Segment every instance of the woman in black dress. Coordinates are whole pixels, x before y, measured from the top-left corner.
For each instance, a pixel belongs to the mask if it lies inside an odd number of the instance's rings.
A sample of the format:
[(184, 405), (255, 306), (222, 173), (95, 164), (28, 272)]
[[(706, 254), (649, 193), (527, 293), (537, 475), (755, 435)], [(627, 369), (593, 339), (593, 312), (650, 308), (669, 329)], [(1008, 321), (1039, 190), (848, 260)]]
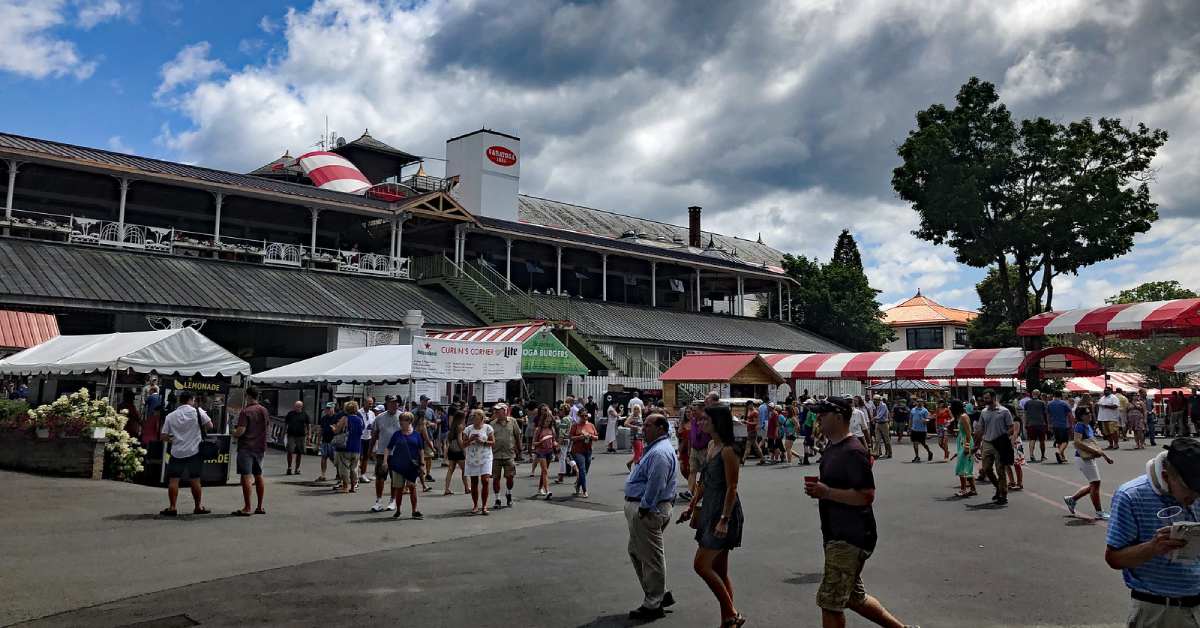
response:
[[(694, 560), (694, 569), (714, 594), (720, 606), (722, 628), (742, 625), (747, 620), (738, 613), (734, 605), (732, 584), (729, 575), (728, 564), (729, 550), (740, 546), (743, 524), (743, 515), (737, 489), (741, 461), (733, 447), (733, 418), (727, 405), (707, 407), (692, 429), (700, 429), (711, 435), (706, 461), (700, 472), (697, 490), (677, 522), (691, 521), (699, 547)], [(700, 504), (700, 511), (695, 513), (696, 503)]]

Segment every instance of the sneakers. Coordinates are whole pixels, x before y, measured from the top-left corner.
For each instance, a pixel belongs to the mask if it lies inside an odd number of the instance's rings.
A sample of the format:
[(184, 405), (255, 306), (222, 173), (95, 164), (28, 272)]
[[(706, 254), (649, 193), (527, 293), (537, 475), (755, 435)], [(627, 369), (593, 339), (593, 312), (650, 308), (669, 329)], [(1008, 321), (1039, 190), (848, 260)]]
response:
[(1098, 511), (1096, 514), (1096, 519), (1101, 520), (1110, 520), (1110, 513), (1103, 511)]
[(423, 520), (423, 515), (422, 513), (418, 511), (414, 511), (410, 517), (414, 520)]
[(385, 509), (389, 511), (395, 511), (397, 508), (396, 503), (394, 499), (390, 499)]
[(539, 497), (543, 497), (547, 495), (547, 491), (543, 489), (539, 489), (538, 491), (538, 495)]
[(911, 462), (914, 463), (920, 463), (922, 462), (919, 456), (919, 455), (913, 458)]
[(676, 603), (671, 591), (664, 592), (664, 595), (661, 604), (662, 607), (665, 608), (672, 606)]
[(504, 507), (502, 505), (501, 499), (497, 498), (496, 498), (493, 507), (497, 509)]
[(643, 606), (631, 611), (628, 615), (629, 620), (648, 621), (664, 618), (666, 614), (662, 608), (650, 609)]
[(360, 482), (372, 482), (373, 478), (369, 475), (368, 475), (363, 474), (360, 478)]
[(1070, 514), (1075, 515), (1076, 513), (1076, 501), (1073, 497), (1069, 496), (1064, 496), (1063, 499), (1064, 502), (1067, 507)]
[(370, 508), (370, 512), (379, 512), (383, 511), (385, 507), (382, 498), (375, 500), (374, 505)]
[(930, 462), (933, 460), (933, 455), (932, 451), (927, 451), (927, 461)]
[(506, 493), (506, 505), (511, 508), (513, 502), (511, 493)]

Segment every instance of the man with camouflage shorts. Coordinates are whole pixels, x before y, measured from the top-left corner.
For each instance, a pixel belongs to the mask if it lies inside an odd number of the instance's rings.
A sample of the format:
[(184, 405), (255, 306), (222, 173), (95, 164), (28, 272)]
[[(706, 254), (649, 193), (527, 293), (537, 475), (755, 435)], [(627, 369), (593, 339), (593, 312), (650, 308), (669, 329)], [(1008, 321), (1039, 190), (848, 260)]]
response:
[(512, 507), (512, 491), (516, 469), (515, 460), (520, 462), (520, 452), (522, 441), (522, 433), (517, 422), (509, 416), (508, 407), (505, 403), (497, 403), (493, 408), (491, 423), (494, 431), (494, 437), (492, 473), (493, 489), (495, 500), (494, 508), (501, 508), (500, 493), (500, 484), (502, 472), (506, 483), (506, 505)]
[(864, 564), (876, 547), (877, 537), (876, 525), (871, 505), (876, 493), (868, 450), (848, 431), (853, 404), (845, 397), (829, 397), (813, 405), (821, 430), (829, 442), (820, 460), (820, 477), (805, 479), (805, 494), (817, 499), (824, 545), (824, 576), (817, 593), (817, 604), (821, 608), (822, 626), (829, 628), (846, 626), (844, 612), (847, 608), (878, 625), (904, 628), (902, 624), (873, 597), (866, 593), (861, 577)]

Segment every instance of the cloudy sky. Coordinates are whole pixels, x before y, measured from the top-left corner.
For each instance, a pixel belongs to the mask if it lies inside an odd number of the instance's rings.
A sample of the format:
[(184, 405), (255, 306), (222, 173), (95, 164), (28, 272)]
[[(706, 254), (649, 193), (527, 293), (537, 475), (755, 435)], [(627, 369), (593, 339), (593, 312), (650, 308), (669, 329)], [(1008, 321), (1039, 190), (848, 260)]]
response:
[(686, 225), (686, 206), (702, 204), (706, 228), (766, 241), (786, 251), (828, 259), (839, 229), (849, 227), (859, 240), (871, 280), (890, 304), (920, 289), (949, 305), (976, 306), (973, 286), (983, 272), (959, 266), (950, 251), (912, 240), (916, 216), (890, 189), (890, 174), (916, 111), (936, 102), (948, 102), (972, 74), (995, 83), (1017, 116), (1041, 115), (1063, 121), (1108, 115), (1167, 129), (1172, 137), (1156, 161), (1157, 178), (1152, 187), (1162, 218), (1130, 254), (1056, 282), (1056, 306), (1088, 305), (1145, 280), (1175, 279), (1200, 291), (1200, 3), (1190, 0), (1039, 0), (1014, 2), (918, 1), (667, 2), (327, 1), (289, 3), (156, 0), (0, 0), (0, 130), (244, 171), (315, 142), (325, 123), (352, 140), (363, 130), (409, 152), (443, 158), (445, 138), (485, 126), (522, 136), (522, 192)]

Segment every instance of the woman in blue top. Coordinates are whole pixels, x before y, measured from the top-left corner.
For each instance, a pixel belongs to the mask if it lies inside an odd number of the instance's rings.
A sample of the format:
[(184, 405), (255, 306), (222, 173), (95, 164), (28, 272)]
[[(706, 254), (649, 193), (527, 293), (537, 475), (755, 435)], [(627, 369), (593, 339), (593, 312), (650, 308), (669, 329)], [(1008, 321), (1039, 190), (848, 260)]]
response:
[(392, 486), (392, 498), (397, 507), (392, 518), (399, 518), (402, 508), (402, 497), (405, 492), (409, 493), (413, 520), (422, 520), (423, 516), (417, 509), (417, 498), (416, 483), (425, 473), (422, 456), (426, 445), (424, 435), (414, 427), (415, 416), (411, 413), (405, 412), (398, 417), (400, 427), (392, 436), (388, 444), (388, 467), (390, 471)]
[[(336, 465), (340, 482), (338, 489), (342, 493), (352, 493), (356, 491), (359, 480), (359, 459), (362, 453), (362, 445), (361, 436), (365, 429), (365, 421), (358, 411), (358, 404), (354, 401), (348, 401), (344, 406), (343, 412), (334, 428), (335, 434), (346, 434), (346, 442), (338, 448), (336, 458)], [(335, 436), (335, 446), (339, 439)]]
[(1076, 451), (1076, 466), (1084, 476), (1088, 483), (1071, 496), (1064, 496), (1063, 500), (1071, 514), (1075, 514), (1077, 500), (1090, 494), (1092, 503), (1095, 509), (1097, 519), (1108, 519), (1110, 515), (1102, 510), (1100, 496), (1100, 477), (1096, 459), (1102, 458), (1110, 465), (1114, 461), (1108, 456), (1095, 440), (1095, 432), (1092, 426), (1093, 415), (1089, 406), (1081, 405), (1076, 408), (1076, 421), (1073, 438)]

